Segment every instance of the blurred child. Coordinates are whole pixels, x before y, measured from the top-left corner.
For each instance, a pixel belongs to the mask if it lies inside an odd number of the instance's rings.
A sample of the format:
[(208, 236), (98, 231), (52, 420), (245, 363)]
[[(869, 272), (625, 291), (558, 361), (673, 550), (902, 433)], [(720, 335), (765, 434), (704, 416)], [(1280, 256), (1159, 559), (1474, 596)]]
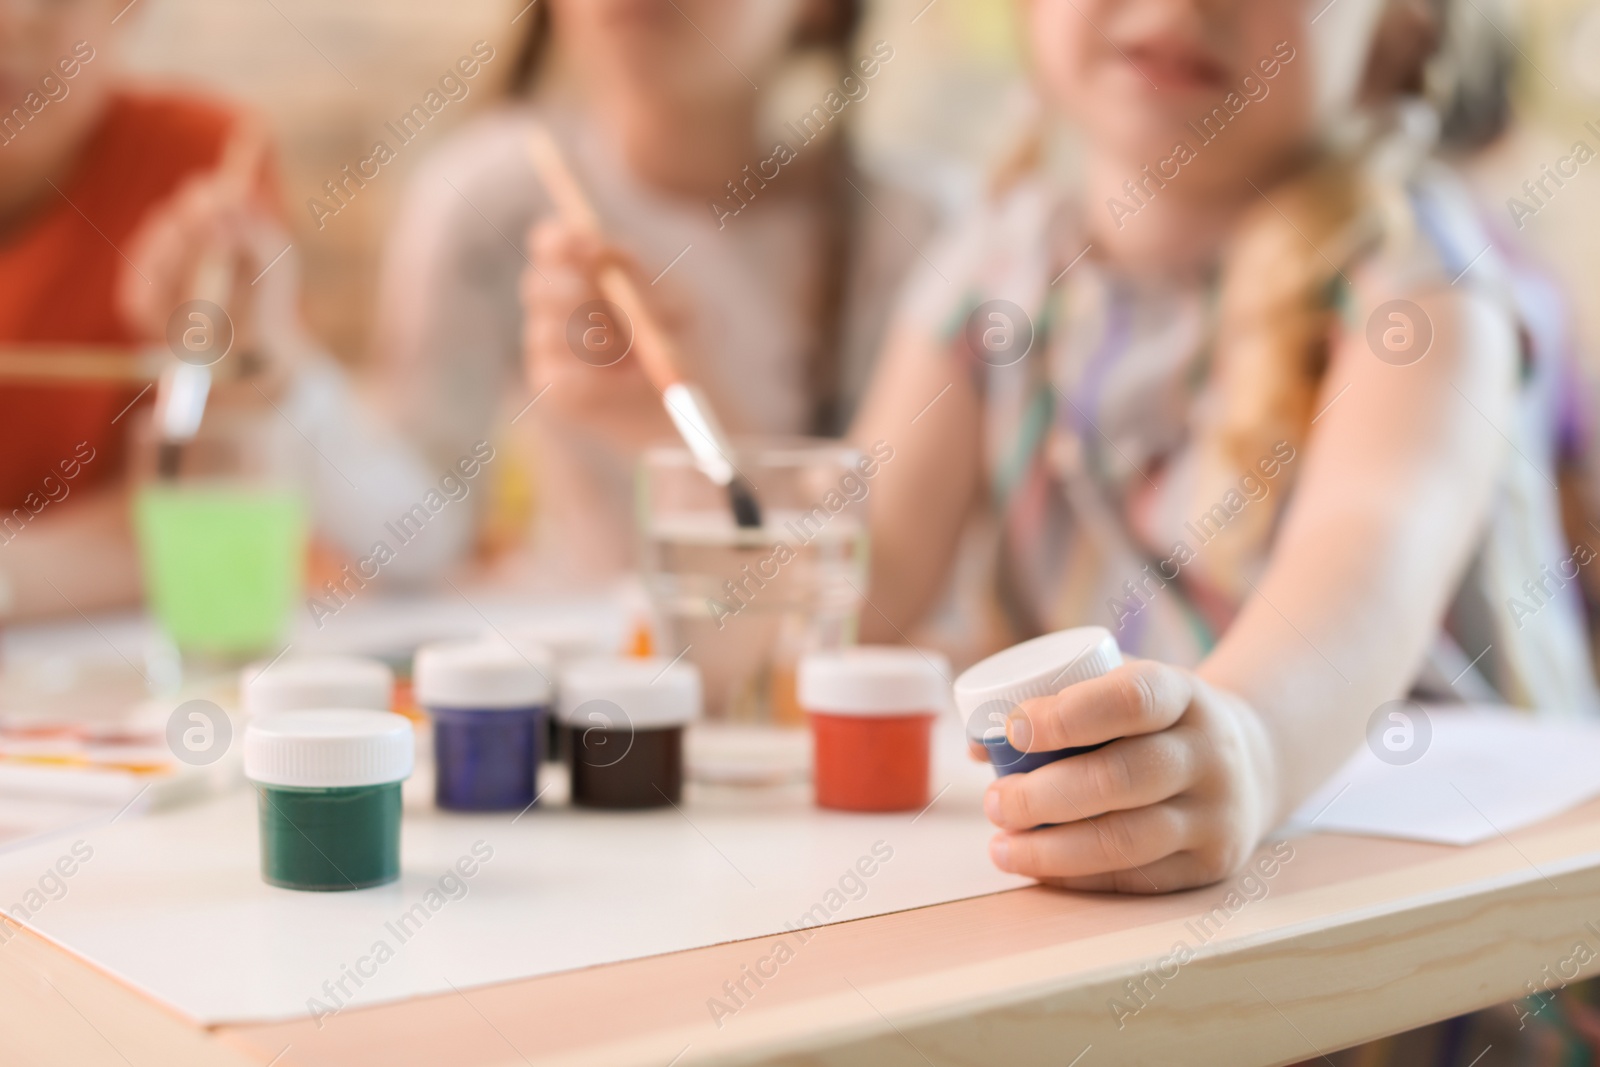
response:
[[(141, 343), (166, 349), (169, 318), (192, 294), (192, 280), (201, 257), (219, 252), (236, 263), (234, 294), (226, 305), (236, 331), (233, 351), (261, 357), (272, 372), (230, 395), (219, 379), (206, 419), (227, 420), (231, 404), (275, 405), (305, 445), (341, 467), (306, 465), (319, 524), (333, 542), (352, 555), (369, 547), (380, 516), (396, 513), (431, 488), (425, 470), (392, 438), (356, 410), (342, 377), (300, 327), (295, 256), (274, 209), (274, 182), (262, 152), (258, 172), (240, 178), (221, 173), (225, 148), (262, 135), (229, 108), (193, 95), (139, 89), (124, 82), (117, 61), (117, 0), (66, 0), (57, 4), (7, 0), (0, 4), (0, 315), (0, 347), (15, 354), (61, 352), (60, 345), (101, 346), (114, 357), (132, 358)], [(81, 612), (133, 603), (140, 592), (124, 478), (130, 433), (147, 416), (150, 391), (104, 377), (80, 381), (0, 379), (0, 596), (18, 617)], [(441, 532), (432, 538), (448, 557), (462, 534)], [(430, 563), (419, 548), (396, 570)]]
[[(1571, 552), (1560, 539), (1549, 412), (1558, 369), (1533, 341), (1512, 272), (1452, 174), (1433, 160), (1441, 113), (1459, 124), (1471, 57), (1452, 52), (1455, 21), (1474, 10), (1447, 0), (1035, 0), (1026, 10), (1039, 89), (1087, 138), (1081, 189), (1067, 192), (1030, 173), (1005, 186), (957, 239), (910, 298), (861, 421), (860, 439), (891, 441), (898, 454), (875, 485), (872, 602), (887, 633), (914, 623), (951, 556), (966, 512), (982, 500), (1003, 522), (997, 591), (1013, 639), (1070, 625), (1103, 623), (1142, 661), (1013, 711), (1008, 735), (1023, 750), (1113, 742), (1092, 753), (994, 782), (986, 796), (997, 866), (1065, 888), (1164, 892), (1222, 879), (1360, 744), (1373, 709), (1414, 689), (1500, 700), (1558, 715), (1594, 715), (1597, 703), (1577, 601), (1545, 578)], [(1450, 1063), (1454, 1045), (1423, 1042)]]
[[(879, 80), (896, 77), (891, 44), (849, 50), (861, 7), (856, 0), (547, 0), (525, 13), (527, 34), (517, 55), (490, 59), (513, 68), (508, 104), (459, 132), (418, 174), (388, 254), (378, 326), (380, 358), (386, 361), (402, 418), (443, 455), (509, 417), (534, 430), (540, 555), (553, 581), (598, 579), (633, 565), (632, 478), (640, 447), (676, 438), (656, 393), (629, 358), (605, 367), (573, 346), (592, 324), (593, 271), (606, 249), (556, 219), (526, 157), (527, 130), (537, 120), (551, 130), (649, 296), (679, 335), (682, 350), (733, 434), (837, 434), (846, 423), (882, 336), (886, 303), (931, 221), (928, 212), (858, 173), (841, 130)], [(785, 80), (808, 61), (824, 75), (802, 103), (782, 105)]]

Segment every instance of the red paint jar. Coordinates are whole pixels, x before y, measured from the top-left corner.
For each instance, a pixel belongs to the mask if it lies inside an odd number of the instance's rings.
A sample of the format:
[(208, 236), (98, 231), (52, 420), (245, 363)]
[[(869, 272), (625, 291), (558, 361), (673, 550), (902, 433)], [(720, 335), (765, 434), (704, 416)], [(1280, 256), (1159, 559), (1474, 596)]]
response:
[(948, 667), (942, 656), (909, 648), (865, 647), (808, 655), (799, 664), (797, 696), (810, 722), (813, 736), (815, 800), (819, 807), (858, 812), (889, 812), (921, 809), (929, 800), (932, 727), (946, 700)]

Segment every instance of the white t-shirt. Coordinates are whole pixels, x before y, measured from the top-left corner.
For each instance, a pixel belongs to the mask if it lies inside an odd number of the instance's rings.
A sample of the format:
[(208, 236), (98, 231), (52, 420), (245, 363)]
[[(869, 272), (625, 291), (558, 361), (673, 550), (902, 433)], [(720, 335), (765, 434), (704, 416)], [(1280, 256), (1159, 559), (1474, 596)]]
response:
[[(824, 277), (823, 211), (816, 202), (758, 194), (748, 209), (720, 220), (707, 203), (663, 194), (637, 181), (601, 128), (558, 108), (515, 106), (487, 113), (457, 132), (423, 165), (413, 179), (384, 261), (376, 351), (395, 413), (431, 452), (447, 460), (525, 406), (519, 279), (529, 265), (525, 242), (532, 224), (553, 210), (524, 151), (528, 132), (537, 115), (562, 143), (606, 230), (636, 258), (671, 314), (681, 315), (684, 359), (732, 434), (781, 436), (811, 433), (810, 362), (818, 348)], [(634, 457), (601, 441), (545, 432), (537, 434), (538, 553), (573, 580), (601, 579), (632, 563)], [(846, 208), (853, 223), (838, 354), (846, 412), (863, 388), (882, 336), (892, 295), (935, 220), (922, 205), (863, 182), (864, 195)], [(538, 425), (537, 406), (527, 420)]]

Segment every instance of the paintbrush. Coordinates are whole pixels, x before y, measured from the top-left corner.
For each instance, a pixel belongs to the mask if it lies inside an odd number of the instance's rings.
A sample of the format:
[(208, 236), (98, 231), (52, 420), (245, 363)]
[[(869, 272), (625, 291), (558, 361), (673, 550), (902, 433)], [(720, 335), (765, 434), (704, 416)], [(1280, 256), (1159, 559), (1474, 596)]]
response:
[[(602, 269), (597, 282), (603, 295), (632, 322), (634, 350), (646, 375), (661, 393), (665, 407), (699, 469), (714, 483), (725, 488), (735, 521), (740, 527), (753, 528), (762, 525), (761, 509), (752, 487), (733, 465), (731, 446), (703, 389), (684, 377), (675, 344), (648, 307), (631, 275), (614, 263)], [(535, 125), (527, 138), (527, 154), (562, 218), (569, 224), (598, 236), (604, 236), (597, 216), (557, 142), (542, 125)]]
[[(153, 418), (157, 429), (157, 471), (159, 478), (174, 479), (179, 472), (183, 447), (194, 439), (202, 421), (213, 379), (211, 365), (194, 363), (178, 358), (159, 377)], [(217, 170), (225, 188), (246, 197), (258, 174), (265, 149), (261, 133), (253, 123), (245, 122), (228, 142)], [(206, 302), (223, 309), (231, 300), (235, 283), (235, 259), (229, 252), (213, 247), (202, 255), (190, 279), (190, 300)]]
[(159, 376), (164, 359), (157, 353), (131, 351), (125, 347), (64, 343), (0, 345), (0, 382), (63, 385), (89, 385), (153, 383)]

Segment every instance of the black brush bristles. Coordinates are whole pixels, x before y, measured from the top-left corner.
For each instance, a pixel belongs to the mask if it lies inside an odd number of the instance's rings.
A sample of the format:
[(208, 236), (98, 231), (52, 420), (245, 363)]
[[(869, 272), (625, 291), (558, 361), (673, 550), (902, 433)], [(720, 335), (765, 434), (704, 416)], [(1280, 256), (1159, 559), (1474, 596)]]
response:
[(175, 480), (180, 472), (183, 446), (177, 442), (164, 440), (158, 443), (157, 454), (156, 472), (159, 479), (164, 480)]
[(759, 528), (762, 524), (762, 515), (760, 506), (752, 487), (741, 476), (735, 475), (727, 487), (729, 501), (737, 524), (740, 528)]

